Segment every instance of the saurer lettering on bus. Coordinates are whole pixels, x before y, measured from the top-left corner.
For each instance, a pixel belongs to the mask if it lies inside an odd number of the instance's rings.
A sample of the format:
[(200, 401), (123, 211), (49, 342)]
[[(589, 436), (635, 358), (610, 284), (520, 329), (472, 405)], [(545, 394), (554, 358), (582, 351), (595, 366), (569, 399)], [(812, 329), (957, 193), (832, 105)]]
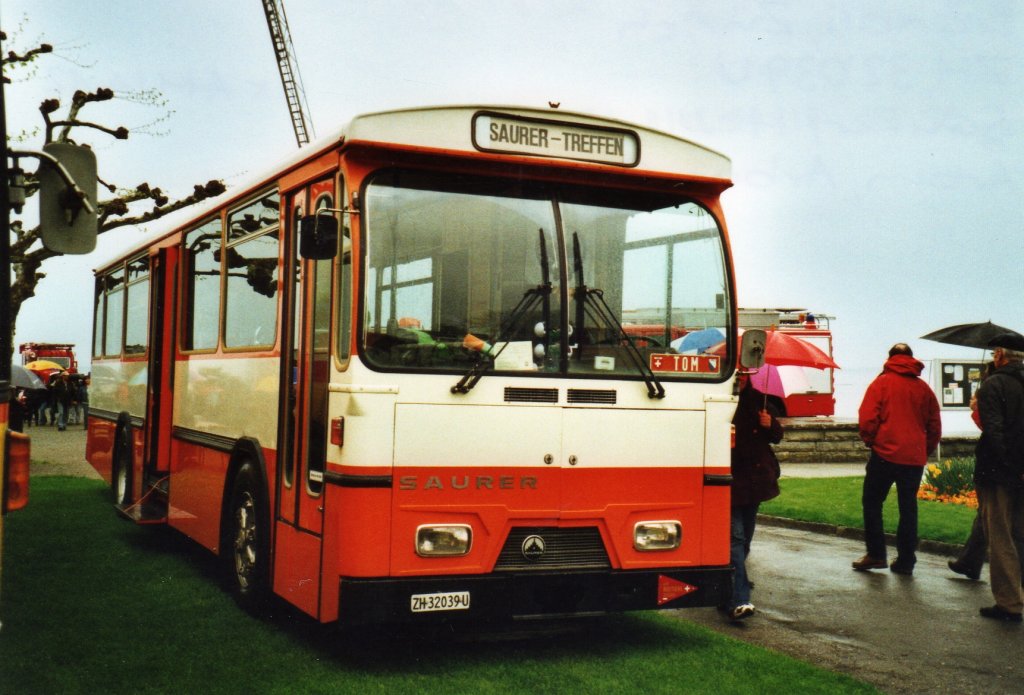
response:
[(538, 126), (529, 126), (514, 124), (490, 123), (490, 142), (527, 146), (546, 149), (551, 149), (551, 143), (561, 143), (563, 151), (571, 153), (598, 154), (617, 156), (623, 156), (624, 148), (623, 144), (624, 138), (620, 136), (590, 134), (561, 131), (559, 135), (552, 135), (547, 128)]
[[(484, 475), (471, 476), (467, 475), (452, 475), (448, 481), (443, 480), (441, 476), (427, 476), (421, 485), (419, 476), (412, 475), (399, 477), (399, 490), (410, 490), (451, 489), (455, 490), (470, 489), (472, 485), (474, 489), (516, 489), (516, 476), (509, 475), (496, 477)], [(518, 489), (537, 489), (537, 478), (532, 476), (519, 476), (518, 481)]]
[(548, 149), (548, 129), (541, 127), (533, 127), (521, 125), (515, 125), (496, 123), (490, 123), (490, 138), (492, 142), (515, 144)]

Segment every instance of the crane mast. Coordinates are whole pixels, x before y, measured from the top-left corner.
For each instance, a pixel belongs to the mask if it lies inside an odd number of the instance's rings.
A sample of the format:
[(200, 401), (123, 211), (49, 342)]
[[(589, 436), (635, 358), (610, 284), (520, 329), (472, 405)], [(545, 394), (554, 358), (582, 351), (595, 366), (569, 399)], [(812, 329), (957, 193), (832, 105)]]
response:
[(283, 4), (283, 0), (262, 0), (267, 22), (293, 128), (298, 146), (300, 147), (310, 142), (313, 131), (312, 123), (307, 116), (308, 106), (305, 102), (305, 96), (297, 66), (293, 58), (294, 52)]

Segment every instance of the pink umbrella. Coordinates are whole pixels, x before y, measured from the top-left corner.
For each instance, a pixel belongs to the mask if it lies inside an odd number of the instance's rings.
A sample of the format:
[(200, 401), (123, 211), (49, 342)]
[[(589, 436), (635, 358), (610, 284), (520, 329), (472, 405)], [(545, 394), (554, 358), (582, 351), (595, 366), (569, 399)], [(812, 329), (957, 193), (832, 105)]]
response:
[(753, 387), (764, 394), (784, 398), (794, 393), (803, 393), (810, 390), (810, 384), (804, 372), (802, 367), (788, 366), (778, 366), (771, 364), (765, 364), (761, 369), (750, 375), (750, 382)]

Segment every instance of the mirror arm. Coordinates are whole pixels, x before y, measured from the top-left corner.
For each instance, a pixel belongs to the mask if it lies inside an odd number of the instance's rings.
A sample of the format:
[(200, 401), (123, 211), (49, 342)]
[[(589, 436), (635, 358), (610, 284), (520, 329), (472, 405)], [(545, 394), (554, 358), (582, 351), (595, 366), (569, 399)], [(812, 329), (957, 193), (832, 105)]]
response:
[(34, 157), (53, 166), (71, 192), (81, 203), (87, 212), (91, 214), (96, 212), (86, 193), (80, 189), (68, 171), (60, 161), (48, 153), (29, 151), (7, 150), (15, 163), (16, 168), (18, 157)]

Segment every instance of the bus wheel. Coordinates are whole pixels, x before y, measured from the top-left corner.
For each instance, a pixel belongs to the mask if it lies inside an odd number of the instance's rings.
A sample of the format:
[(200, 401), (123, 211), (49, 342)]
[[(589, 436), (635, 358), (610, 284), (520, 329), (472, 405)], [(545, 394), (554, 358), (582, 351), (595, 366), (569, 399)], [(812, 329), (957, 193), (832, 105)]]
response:
[(242, 465), (232, 483), (222, 551), (231, 590), (239, 604), (249, 611), (257, 613), (263, 609), (269, 595), (269, 529), (266, 517), (266, 504), (262, 497), (258, 476), (253, 465), (247, 462)]
[(115, 505), (128, 505), (131, 501), (132, 445), (130, 428), (124, 427), (119, 430), (115, 441), (114, 460), (112, 480), (112, 488)]

